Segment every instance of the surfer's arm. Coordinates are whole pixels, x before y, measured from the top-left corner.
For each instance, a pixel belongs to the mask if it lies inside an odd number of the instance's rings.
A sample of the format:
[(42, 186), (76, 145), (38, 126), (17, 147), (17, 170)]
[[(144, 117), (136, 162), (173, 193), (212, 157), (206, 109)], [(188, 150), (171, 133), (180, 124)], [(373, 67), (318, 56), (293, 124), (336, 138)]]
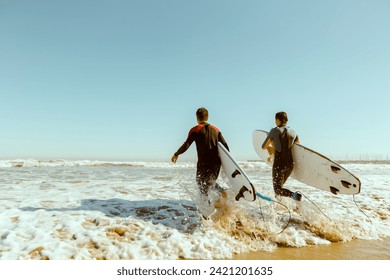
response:
[(266, 140), (262, 145), (262, 149), (266, 149), (270, 144), (270, 140), (268, 137)]
[(186, 142), (184, 142), (184, 143), (177, 151), (172, 157), (171, 160), (173, 163), (176, 163), (177, 159), (178, 159), (179, 155), (183, 153), (189, 148), (190, 144), (189, 144)]
[(267, 147), (267, 150), (270, 156), (273, 156), (274, 155), (274, 151), (275, 151), (273, 146), (271, 145)]
[(218, 142), (221, 142), (228, 151), (230, 151), (227, 143), (221, 133), (219, 133), (218, 136)]
[(272, 156), (274, 155), (274, 151), (273, 142), (270, 138), (267, 138), (264, 142), (262, 146), (263, 149), (268, 151), (268, 153), (270, 156), (268, 159), (268, 161), (270, 161)]
[(262, 149), (266, 150), (265, 149), (269, 150), (269, 147), (274, 146), (271, 144), (273, 144), (271, 139), (268, 137), (267, 138), (262, 145)]
[(194, 134), (190, 132), (186, 140), (182, 145), (174, 154), (171, 159), (172, 162), (175, 163), (176, 163), (177, 159), (178, 159), (179, 155), (187, 151), (187, 150), (191, 145), (194, 140), (195, 140), (194, 135)]
[(182, 143), (184, 144), (177, 150), (177, 152), (173, 155), (177, 157), (181, 154), (182, 154), (187, 151), (188, 148), (190, 147), (191, 143), (190, 143), (186, 141), (187, 142)]
[(269, 156), (268, 161), (271, 161), (271, 159), (274, 155), (275, 153), (275, 149), (274, 149), (272, 141), (269, 142), (271, 142), (266, 148), (268, 152)]

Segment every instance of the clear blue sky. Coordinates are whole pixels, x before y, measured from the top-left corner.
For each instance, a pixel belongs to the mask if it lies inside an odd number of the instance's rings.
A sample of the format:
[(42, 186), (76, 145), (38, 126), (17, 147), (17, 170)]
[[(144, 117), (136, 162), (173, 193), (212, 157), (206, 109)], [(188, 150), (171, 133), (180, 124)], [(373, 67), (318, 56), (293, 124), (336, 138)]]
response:
[[(289, 125), (298, 132), (302, 143), (328, 156), (335, 158), (362, 154), (387, 157), (390, 153), (390, 2), (385, 0), (270, 1), (266, 0), (199, 0), (195, 1), (175, 0), (99, 0), (93, 1), (71, 0), (63, 1), (41, 0), (0, 0), (0, 158), (54, 158), (140, 160), (168, 160), (185, 139), (189, 130), (195, 123), (195, 110), (204, 105), (210, 112), (210, 122), (220, 128), (229, 144), (233, 156), (239, 159), (256, 159), (251, 138), (253, 129), (268, 130), (274, 126), (274, 113), (285, 110), (289, 115)], [(179, 160), (195, 160), (195, 145)]]

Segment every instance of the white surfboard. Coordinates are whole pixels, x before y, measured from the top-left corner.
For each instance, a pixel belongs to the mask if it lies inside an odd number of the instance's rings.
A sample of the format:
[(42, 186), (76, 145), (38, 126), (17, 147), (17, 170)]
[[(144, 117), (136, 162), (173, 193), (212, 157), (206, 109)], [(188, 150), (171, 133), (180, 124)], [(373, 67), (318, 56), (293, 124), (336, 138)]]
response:
[[(351, 195), (360, 193), (361, 183), (359, 179), (343, 167), (323, 155), (300, 144), (294, 144), (292, 147), (292, 153), (294, 161), (294, 169), (291, 175), (291, 177), (306, 184), (322, 190), (328, 191), (334, 194), (347, 194)], [(271, 165), (272, 165), (274, 159), (269, 157), (268, 151), (262, 149), (262, 145), (268, 134), (268, 132), (261, 130), (255, 130), (253, 133), (253, 145), (256, 152), (260, 158)]]
[(235, 196), (235, 200), (238, 201), (243, 198), (248, 201), (254, 201), (256, 198), (256, 194), (255, 189), (253, 185), (249, 179), (247, 175), (240, 167), (237, 162), (233, 159), (228, 150), (224, 147), (222, 143), (218, 142), (219, 155), (221, 159), (222, 164), (222, 168), (228, 179)]

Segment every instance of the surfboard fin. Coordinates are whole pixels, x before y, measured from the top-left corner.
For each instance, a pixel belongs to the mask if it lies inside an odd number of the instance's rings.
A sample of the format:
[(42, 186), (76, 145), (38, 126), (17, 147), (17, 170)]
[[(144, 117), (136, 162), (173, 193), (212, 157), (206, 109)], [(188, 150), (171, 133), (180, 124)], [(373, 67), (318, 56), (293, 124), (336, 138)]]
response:
[(332, 164), (331, 169), (334, 173), (337, 173), (342, 169), (336, 166), (333, 166)]
[(350, 188), (350, 187), (352, 184), (346, 181), (342, 180), (341, 181), (342, 185), (346, 188)]
[(232, 178), (234, 178), (238, 175), (241, 175), (240, 171), (236, 169), (231, 175)]
[(331, 186), (329, 187), (331, 192), (336, 195), (338, 194), (339, 191), (340, 190), (332, 186)]
[(243, 186), (240, 190), (238, 194), (236, 195), (235, 200), (237, 201), (242, 198), (244, 197), (244, 193), (247, 191), (249, 191), (249, 189), (247, 187)]

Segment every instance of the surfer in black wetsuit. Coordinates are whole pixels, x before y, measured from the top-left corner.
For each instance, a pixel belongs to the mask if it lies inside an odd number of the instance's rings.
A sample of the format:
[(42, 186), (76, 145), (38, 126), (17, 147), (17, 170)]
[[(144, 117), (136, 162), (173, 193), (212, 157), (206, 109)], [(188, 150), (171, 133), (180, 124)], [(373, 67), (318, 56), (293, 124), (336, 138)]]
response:
[(196, 180), (200, 190), (201, 194), (207, 196), (209, 191), (210, 187), (219, 187), (216, 183), (221, 166), (221, 160), (219, 156), (217, 143), (220, 142), (229, 150), (228, 146), (226, 142), (218, 128), (208, 123), (208, 110), (202, 107), (197, 110), (196, 114), (198, 126), (197, 125), (190, 129), (187, 139), (172, 157), (171, 160), (175, 164), (180, 154), (184, 153), (195, 140), (198, 158), (196, 176)]
[(267, 149), (270, 155), (274, 155), (274, 159), (272, 171), (273, 183), (274, 191), (276, 195), (284, 196), (293, 198), (295, 200), (300, 201), (302, 197), (301, 193), (291, 191), (283, 187), (284, 184), (293, 171), (294, 165), (294, 161), (291, 150), (293, 143), (299, 143), (299, 139), (295, 131), (291, 129), (287, 126), (288, 118), (286, 112), (278, 112), (275, 116), (275, 122), (277, 126), (270, 131), (262, 146), (263, 149)]

